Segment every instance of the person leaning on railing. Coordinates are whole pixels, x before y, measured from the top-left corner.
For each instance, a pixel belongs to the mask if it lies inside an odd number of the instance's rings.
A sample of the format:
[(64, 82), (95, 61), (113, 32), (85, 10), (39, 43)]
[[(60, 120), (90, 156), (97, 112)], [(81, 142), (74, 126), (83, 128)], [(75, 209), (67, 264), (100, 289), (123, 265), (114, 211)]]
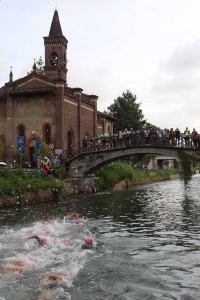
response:
[(100, 137), (101, 138), (102, 148), (102, 149), (106, 149), (106, 142), (107, 136), (105, 132), (103, 132)]
[(98, 133), (94, 138), (94, 147), (96, 151), (99, 150), (100, 150), (101, 142), (101, 140)]
[(189, 132), (188, 127), (186, 127), (186, 128), (183, 135), (184, 137), (185, 143), (185, 147), (188, 147), (189, 145), (190, 131)]
[(108, 145), (109, 149), (112, 149), (113, 147), (113, 135), (110, 131), (109, 133), (108, 138)]
[(176, 127), (175, 133), (176, 145), (179, 146), (180, 142), (181, 134), (179, 129), (177, 128)]
[(87, 151), (88, 142), (88, 138), (86, 134), (83, 136), (82, 142), (83, 150), (83, 151)]
[(197, 131), (196, 132), (195, 127), (192, 132), (192, 140), (193, 146), (194, 148), (198, 148), (198, 143), (199, 139)]

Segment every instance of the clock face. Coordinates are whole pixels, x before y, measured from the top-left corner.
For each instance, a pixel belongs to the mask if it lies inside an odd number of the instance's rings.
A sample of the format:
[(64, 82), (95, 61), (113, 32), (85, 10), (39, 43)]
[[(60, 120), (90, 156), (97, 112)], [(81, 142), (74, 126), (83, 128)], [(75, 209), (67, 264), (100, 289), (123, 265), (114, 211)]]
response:
[(53, 65), (57, 65), (58, 61), (58, 57), (56, 53), (52, 53), (51, 58), (51, 64)]

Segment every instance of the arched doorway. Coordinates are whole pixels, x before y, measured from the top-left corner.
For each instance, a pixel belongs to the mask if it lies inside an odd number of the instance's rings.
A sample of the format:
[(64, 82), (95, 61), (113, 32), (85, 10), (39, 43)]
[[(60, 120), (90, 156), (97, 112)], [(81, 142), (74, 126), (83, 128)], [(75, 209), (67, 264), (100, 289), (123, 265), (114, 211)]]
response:
[(35, 153), (36, 145), (37, 140), (36, 139), (32, 139), (29, 145), (29, 154), (31, 165), (31, 167), (36, 168), (37, 163), (36, 165)]

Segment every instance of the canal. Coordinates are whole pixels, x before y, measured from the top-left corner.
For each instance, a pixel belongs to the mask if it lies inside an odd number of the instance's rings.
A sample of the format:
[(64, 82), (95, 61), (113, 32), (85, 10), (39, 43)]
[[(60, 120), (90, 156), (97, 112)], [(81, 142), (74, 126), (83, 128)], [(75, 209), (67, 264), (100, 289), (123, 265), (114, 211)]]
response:
[[(43, 203), (25, 207), (1, 208), (0, 213), (0, 300), (43, 300), (48, 299), (97, 300), (142, 300), (159, 300), (172, 299), (187, 300), (200, 299), (200, 197), (199, 193), (200, 175), (195, 175), (190, 183), (189, 187), (186, 191), (183, 184), (180, 180), (161, 182), (148, 185), (135, 187), (127, 191), (87, 195), (79, 195), (62, 199), (58, 202)], [(55, 288), (50, 283), (39, 287), (41, 279), (48, 273), (63, 275), (62, 283), (59, 288)], [(92, 235), (95, 242), (95, 250), (81, 250), (81, 245), (86, 237)], [(40, 248), (36, 239), (27, 240), (27, 237), (34, 234), (46, 237), (49, 242)], [(84, 221), (78, 224), (73, 220), (68, 220), (66, 216), (70, 212), (78, 212)], [(12, 270), (10, 262), (16, 259), (25, 261), (24, 269)]]

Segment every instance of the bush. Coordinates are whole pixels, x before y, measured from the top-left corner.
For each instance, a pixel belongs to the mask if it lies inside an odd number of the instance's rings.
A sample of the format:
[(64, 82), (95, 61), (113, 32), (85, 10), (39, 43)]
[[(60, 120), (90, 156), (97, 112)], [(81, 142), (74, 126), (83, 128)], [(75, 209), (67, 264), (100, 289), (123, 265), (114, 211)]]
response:
[(101, 168), (98, 172), (94, 174), (99, 177), (97, 184), (99, 188), (99, 190), (102, 190), (114, 187), (115, 184), (123, 180), (129, 179), (133, 184), (140, 184), (149, 178), (150, 180), (157, 179), (165, 180), (170, 179), (170, 174), (179, 174), (179, 171), (176, 169), (171, 169), (173, 168), (162, 170), (155, 170), (133, 169), (129, 164), (120, 162), (115, 162)]
[(96, 174), (100, 179), (98, 180), (97, 184), (101, 190), (104, 189), (111, 187), (112, 187), (121, 180), (128, 179), (132, 180), (133, 176), (133, 171), (130, 165), (126, 164), (128, 163), (114, 162), (116, 163), (112, 163), (100, 169)]
[(55, 177), (56, 178), (61, 179), (65, 179), (66, 177), (66, 172), (64, 168), (55, 168), (51, 169), (51, 175)]
[(22, 169), (17, 170), (13, 170), (8, 168), (5, 168), (1, 171), (0, 176), (0, 196), (9, 195), (19, 195), (27, 191), (36, 192), (40, 189), (47, 189), (51, 188), (52, 189), (60, 194), (61, 194), (64, 189), (64, 187), (62, 183), (52, 176), (49, 177), (45, 180), (42, 176), (41, 178), (41, 173), (37, 173), (33, 174), (31, 173), (27, 173)]

